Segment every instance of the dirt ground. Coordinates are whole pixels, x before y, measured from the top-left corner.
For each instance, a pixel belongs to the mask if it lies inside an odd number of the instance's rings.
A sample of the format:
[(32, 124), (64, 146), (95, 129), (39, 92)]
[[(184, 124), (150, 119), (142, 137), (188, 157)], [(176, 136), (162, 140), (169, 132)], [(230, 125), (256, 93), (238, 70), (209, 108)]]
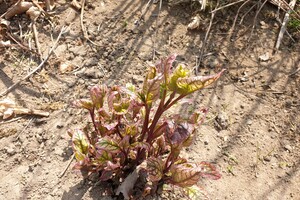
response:
[[(102, 192), (101, 187), (92, 181), (85, 181), (69, 167), (64, 176), (60, 176), (72, 158), (72, 151), (67, 129), (81, 126), (87, 118), (85, 113), (70, 106), (73, 100), (88, 96), (88, 87), (97, 84), (122, 84), (130, 82), (140, 87), (149, 62), (153, 62), (153, 51), (155, 50), (154, 60), (172, 53), (178, 53), (177, 61), (182, 62), (193, 68), (204, 44), (204, 37), (209, 24), (210, 14), (206, 12), (198, 12), (196, 8), (190, 4), (169, 5), (164, 1), (159, 13), (159, 4), (150, 4), (146, 11), (147, 0), (117, 1), (109, 0), (87, 1), (83, 21), (90, 39), (94, 44), (84, 40), (80, 24), (80, 13), (69, 6), (69, 2), (58, 0), (54, 12), (54, 16), (51, 21), (41, 18), (37, 23), (41, 48), (44, 58), (48, 53), (64, 24), (70, 28), (63, 36), (46, 66), (4, 97), (9, 97), (21, 106), (50, 112), (50, 117), (37, 117), (33, 115), (15, 116), (7, 120), (0, 120), (0, 199), (113, 199)], [(279, 51), (272, 56), (273, 48), (280, 26), (271, 16), (277, 9), (274, 5), (266, 4), (256, 19), (256, 27), (252, 29), (256, 10), (250, 11), (236, 28), (232, 38), (228, 38), (228, 32), (234, 20), (238, 7), (232, 6), (217, 13), (206, 46), (203, 63), (200, 67), (199, 74), (208, 74), (216, 72), (223, 68), (228, 70), (217, 83), (193, 96), (195, 105), (208, 107), (210, 111), (206, 121), (199, 130), (197, 138), (193, 145), (184, 152), (185, 156), (194, 161), (209, 161), (215, 164), (222, 175), (221, 179), (216, 181), (204, 180), (200, 182), (211, 199), (272, 199), (281, 200), (300, 199), (300, 71), (300, 53), (299, 36), (294, 43), (289, 37), (285, 36)], [(15, 82), (33, 70), (39, 63), (34, 54), (16, 46), (0, 49), (0, 93), (4, 91)], [(20, 35), (22, 30), (24, 43), (34, 46), (34, 42), (30, 27), (30, 19), (24, 14), (10, 19), (12, 31)], [(187, 30), (187, 26), (197, 12), (204, 19), (197, 30)], [(68, 62), (76, 67), (71, 71), (62, 74), (58, 66)], [(162, 199), (179, 199), (172, 191), (164, 193)], [(249, 9), (250, 5), (242, 9), (238, 21)], [(5, 11), (0, 9), (1, 15)]]

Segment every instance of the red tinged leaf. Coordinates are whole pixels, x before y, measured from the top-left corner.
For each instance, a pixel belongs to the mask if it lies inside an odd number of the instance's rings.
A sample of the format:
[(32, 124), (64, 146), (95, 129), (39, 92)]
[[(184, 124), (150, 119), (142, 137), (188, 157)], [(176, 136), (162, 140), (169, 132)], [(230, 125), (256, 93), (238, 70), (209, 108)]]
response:
[(151, 181), (154, 182), (160, 181), (162, 178), (163, 177), (164, 163), (160, 158), (151, 157), (147, 159), (147, 166), (148, 176)]
[(196, 165), (197, 164), (191, 163), (182, 163), (184, 164), (172, 165), (172, 166), (170, 170), (171, 176), (170, 183), (181, 187), (189, 187), (196, 184), (199, 180), (201, 177), (201, 168)]
[(147, 75), (145, 78), (142, 93), (140, 94), (143, 94), (144, 98), (141, 98), (145, 101), (144, 103), (150, 104), (154, 101), (158, 99), (160, 96), (161, 85), (164, 78), (162, 73), (157, 73), (156, 68), (154, 67), (150, 67)]
[(221, 175), (211, 163), (207, 162), (201, 162), (199, 165), (199, 166), (201, 169), (201, 177), (207, 178), (211, 179), (216, 180), (221, 178)]
[(81, 161), (84, 160), (88, 153), (89, 146), (90, 144), (88, 140), (88, 139), (83, 131), (78, 129), (76, 129), (73, 131), (72, 138), (72, 144), (73, 150), (75, 154), (75, 159), (76, 157), (77, 161)]
[(208, 76), (204, 76), (188, 77), (180, 77), (176, 80), (176, 84), (179, 89), (178, 91), (180, 91), (180, 94), (184, 94), (186, 95), (192, 93), (205, 87), (206, 87), (214, 82), (218, 79), (219, 79), (222, 74), (225, 70), (224, 68), (222, 71), (217, 74)]
[(194, 126), (185, 122), (177, 125), (172, 122), (169, 121), (166, 130), (167, 137), (172, 146), (188, 146), (191, 144), (193, 137), (194, 130)]
[(96, 108), (98, 109), (102, 107), (103, 107), (104, 99), (107, 92), (107, 87), (104, 85), (100, 86), (93, 86), (90, 90), (90, 96), (93, 103)]
[(95, 109), (94, 108), (94, 106), (92, 101), (85, 99), (81, 99), (79, 100), (75, 100), (73, 103), (73, 105), (79, 108), (83, 108), (89, 110)]
[(96, 148), (100, 150), (102, 150), (110, 152), (116, 152), (120, 151), (121, 148), (120, 147), (117, 141), (112, 138), (111, 138), (107, 136), (108, 137), (100, 138), (99, 140), (96, 144)]

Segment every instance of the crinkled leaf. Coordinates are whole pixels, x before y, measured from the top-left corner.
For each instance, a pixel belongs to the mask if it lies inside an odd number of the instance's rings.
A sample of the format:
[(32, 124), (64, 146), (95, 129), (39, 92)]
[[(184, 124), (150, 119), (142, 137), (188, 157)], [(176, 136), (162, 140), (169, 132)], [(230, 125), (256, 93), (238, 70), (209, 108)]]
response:
[(129, 143), (130, 138), (130, 135), (125, 135), (119, 143), (119, 147), (123, 150), (125, 150), (129, 148), (130, 146), (130, 141)]
[(147, 159), (147, 167), (149, 179), (153, 182), (155, 182), (161, 180), (164, 174), (163, 173), (164, 167), (164, 163), (161, 158), (151, 157)]
[(96, 147), (101, 150), (104, 150), (110, 152), (115, 152), (119, 150), (120, 150), (120, 146), (119, 146), (118, 142), (113, 139), (109, 137), (103, 137), (105, 138), (100, 138), (98, 142), (96, 143)]
[(99, 110), (98, 108), (98, 116), (99, 116), (101, 120), (109, 120), (111, 116), (110, 116), (104, 108), (100, 108)]
[(98, 150), (96, 154), (96, 159), (94, 164), (103, 165), (106, 163), (108, 162), (106, 161), (112, 161), (113, 158), (112, 157), (111, 153), (107, 151), (103, 150)]
[(178, 79), (183, 78), (185, 78), (189, 76), (190, 72), (190, 70), (186, 69), (187, 68), (183, 65), (178, 65), (177, 67), (171, 75), (169, 85), (168, 83), (168, 88), (172, 91), (178, 92), (179, 94), (183, 93), (182, 89), (178, 87), (177, 83)]
[(170, 170), (171, 176), (170, 183), (181, 187), (188, 187), (194, 185), (198, 182), (201, 177), (201, 168), (196, 165), (197, 164), (189, 163), (182, 163), (184, 164), (172, 165), (172, 166)]
[(137, 134), (137, 128), (139, 127), (137, 127), (133, 125), (134, 126), (126, 126), (124, 131), (124, 135), (129, 135), (133, 136)]
[(221, 174), (216, 170), (215, 165), (214, 167), (211, 163), (207, 162), (204, 162), (204, 161), (200, 163), (199, 166), (201, 170), (201, 177), (207, 178), (211, 179), (216, 180), (221, 178)]
[(73, 105), (79, 108), (82, 108), (90, 110), (94, 109), (94, 106), (92, 101), (85, 99), (81, 99), (79, 100), (75, 100), (73, 103)]
[(189, 146), (191, 143), (193, 136), (194, 130), (194, 126), (186, 122), (176, 125), (172, 122), (169, 121), (166, 130), (167, 135), (168, 139), (172, 146)]
[(93, 103), (96, 108), (98, 109), (103, 107), (104, 99), (107, 92), (107, 87), (104, 85), (100, 85), (102, 86), (93, 86), (90, 90), (90, 95)]
[(101, 135), (104, 136), (110, 135), (110, 134), (114, 133), (115, 130), (118, 124), (118, 122), (111, 122), (113, 123), (104, 124), (98, 123), (97, 126), (98, 130), (99, 130)]
[(167, 83), (168, 78), (169, 78), (173, 62), (174, 62), (177, 56), (176, 54), (173, 54), (171, 55), (165, 59), (163, 59), (159, 62), (156, 65), (157, 71), (160, 73), (164, 74), (165, 80), (166, 80), (165, 83)]
[(225, 70), (223, 70), (217, 74), (208, 76), (204, 76), (188, 77), (179, 77), (176, 81), (176, 86), (179, 88), (178, 91), (179, 94), (189, 94), (201, 89), (211, 84), (217, 80)]
[(136, 142), (132, 144), (131, 143), (131, 147), (136, 149), (140, 148), (143, 149), (147, 149), (145, 150), (149, 151), (151, 146), (150, 145), (149, 143), (145, 142)]
[(119, 115), (123, 115), (127, 113), (130, 105), (130, 102), (126, 100), (124, 100), (118, 103), (114, 103), (113, 106), (113, 110), (115, 114)]
[(158, 147), (158, 150), (162, 153), (164, 153), (166, 151), (167, 147), (165, 139), (163, 136), (159, 136), (156, 140), (156, 143)]
[(113, 109), (113, 104), (116, 103), (120, 102), (121, 100), (120, 87), (118, 86), (113, 86), (108, 93), (107, 97), (108, 107), (111, 109)]
[(154, 101), (158, 99), (160, 97), (160, 93), (161, 85), (163, 78), (163, 74), (159, 73), (156, 72), (156, 68), (152, 66), (153, 67), (150, 67), (149, 71), (144, 81), (143, 90), (144, 98), (141, 99), (144, 99), (144, 103), (150, 104)]
[(79, 161), (84, 160), (85, 156), (88, 154), (89, 142), (84, 132), (78, 129), (75, 129), (72, 136), (72, 144), (75, 155), (75, 158)]

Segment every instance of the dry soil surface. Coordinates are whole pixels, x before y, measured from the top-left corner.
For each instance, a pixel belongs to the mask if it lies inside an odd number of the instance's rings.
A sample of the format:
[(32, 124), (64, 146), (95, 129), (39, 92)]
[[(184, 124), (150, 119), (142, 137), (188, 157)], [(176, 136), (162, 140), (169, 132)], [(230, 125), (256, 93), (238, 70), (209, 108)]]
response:
[[(199, 8), (193, 4), (168, 5), (164, 0), (160, 11), (159, 4), (150, 3), (147, 10), (145, 0), (120, 1), (104, 0), (86, 2), (83, 18), (83, 24), (92, 43), (84, 39), (80, 24), (80, 13), (69, 6), (69, 2), (58, 0), (50, 19), (41, 16), (37, 22), (38, 36), (43, 56), (47, 55), (64, 24), (70, 29), (64, 34), (53, 54), (43, 69), (26, 80), (2, 99), (8, 97), (21, 106), (50, 112), (50, 117), (37, 117), (33, 115), (14, 116), (6, 120), (0, 119), (0, 199), (88, 199), (112, 199), (101, 192), (101, 187), (91, 181), (83, 181), (81, 177), (70, 168), (60, 177), (72, 157), (72, 151), (67, 129), (81, 126), (87, 118), (85, 113), (72, 107), (71, 101), (88, 96), (88, 87), (97, 84), (123, 84), (130, 82), (140, 87), (149, 62), (153, 62), (161, 57), (174, 53), (178, 54), (177, 61), (182, 62), (192, 68), (196, 65), (196, 58), (201, 54), (204, 44), (205, 33), (209, 26), (210, 12), (199, 12)], [(202, 180), (201, 183), (211, 199), (229, 199), (233, 200), (248, 199), (286, 199), (300, 199), (300, 90), (300, 66), (299, 43), (285, 36), (280, 49), (276, 54), (272, 55), (273, 48), (280, 26), (272, 16), (277, 8), (267, 3), (255, 19), (256, 10), (248, 11), (253, 4), (250, 4), (241, 9), (233, 36), (228, 36), (238, 8), (232, 6), (217, 12), (203, 53), (204, 58), (199, 70), (199, 74), (212, 74), (226, 67), (226, 72), (216, 84), (192, 96), (195, 106), (207, 106), (210, 111), (205, 123), (198, 131), (198, 136), (193, 145), (183, 153), (186, 157), (195, 161), (209, 161), (215, 164), (223, 177), (218, 181)], [(34, 54), (18, 45), (0, 49), (0, 91), (2, 92), (31, 71), (40, 63)], [(30, 25), (30, 19), (23, 14), (10, 19), (12, 32), (22, 37), (24, 44), (35, 47)], [(197, 30), (187, 30), (188, 25), (197, 12), (203, 18)], [(75, 67), (69, 72), (62, 73), (58, 66), (68, 62)], [(162, 199), (179, 199), (174, 192), (165, 192)], [(0, 14), (4, 12), (5, 0), (1, 5)], [(253, 21), (257, 24), (253, 30)]]

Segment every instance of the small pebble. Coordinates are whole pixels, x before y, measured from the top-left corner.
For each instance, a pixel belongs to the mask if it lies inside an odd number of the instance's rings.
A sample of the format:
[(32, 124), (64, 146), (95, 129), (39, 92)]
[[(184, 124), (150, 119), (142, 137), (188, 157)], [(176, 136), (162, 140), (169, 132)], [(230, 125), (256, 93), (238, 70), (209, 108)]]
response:
[(292, 147), (290, 145), (286, 145), (285, 144), (284, 149), (290, 152), (292, 152)]

